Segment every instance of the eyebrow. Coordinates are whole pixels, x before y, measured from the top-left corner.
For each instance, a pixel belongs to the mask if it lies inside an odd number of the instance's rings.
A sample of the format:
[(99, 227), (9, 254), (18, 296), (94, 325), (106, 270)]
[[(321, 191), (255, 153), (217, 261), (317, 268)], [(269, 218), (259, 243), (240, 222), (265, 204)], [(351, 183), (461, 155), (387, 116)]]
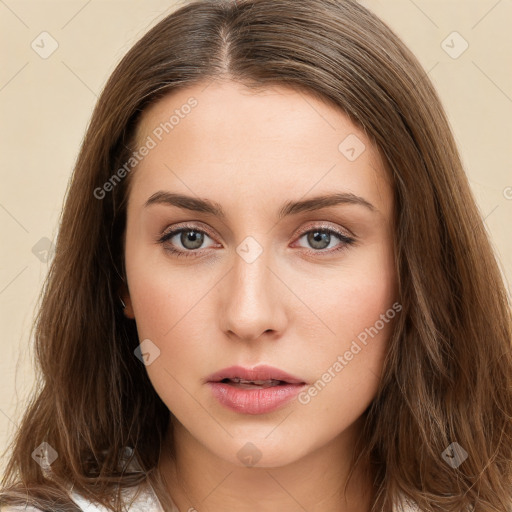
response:
[[(342, 204), (357, 205), (363, 206), (373, 212), (378, 211), (373, 205), (363, 198), (352, 193), (342, 192), (330, 194), (322, 195), (299, 201), (289, 201), (283, 204), (278, 213), (278, 218), (281, 219), (287, 216), (294, 215), (305, 212), (315, 211), (321, 209)], [(176, 206), (176, 207), (193, 211), (212, 214), (222, 219), (226, 219), (226, 215), (221, 205), (208, 199), (198, 198), (166, 191), (159, 191), (155, 193), (145, 202), (144, 208), (154, 204), (162, 204)]]

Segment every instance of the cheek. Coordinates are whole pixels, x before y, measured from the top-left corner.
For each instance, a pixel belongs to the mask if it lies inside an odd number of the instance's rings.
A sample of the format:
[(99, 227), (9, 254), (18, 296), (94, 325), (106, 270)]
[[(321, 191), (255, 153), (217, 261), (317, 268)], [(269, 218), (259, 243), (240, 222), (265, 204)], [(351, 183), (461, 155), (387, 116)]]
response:
[(126, 269), (132, 303), (140, 338), (146, 338), (160, 340), (171, 338), (171, 335), (182, 322), (190, 324), (189, 315), (204, 294), (205, 288), (213, 286), (213, 281), (210, 285), (211, 277), (206, 270), (192, 272), (179, 265), (171, 264), (162, 247), (140, 247), (135, 243), (130, 244), (127, 240), (126, 261)]
[(213, 336), (205, 326), (212, 326), (212, 312), (208, 308), (215, 286), (219, 286), (218, 279), (207, 265), (198, 265), (193, 269), (170, 263), (160, 249), (145, 250), (134, 245), (133, 252), (128, 252), (131, 248), (127, 242), (126, 268), (130, 291), (130, 296), (135, 316), (139, 340), (148, 339), (158, 347), (159, 357), (146, 368), (156, 390), (169, 407), (173, 402), (182, 403), (188, 398), (186, 392), (182, 397), (180, 384), (184, 384), (191, 376), (191, 369), (194, 369), (194, 377), (205, 377), (214, 348), (207, 338)]
[(127, 273), (130, 286), (130, 295), (135, 315), (139, 341), (149, 339), (159, 349), (159, 355), (145, 368), (155, 390), (170, 410), (181, 411), (185, 408), (193, 418), (191, 421), (204, 421), (204, 412), (190, 396), (197, 394), (196, 382), (190, 383), (192, 374), (195, 380), (206, 375), (201, 366), (201, 361), (210, 361), (210, 344), (205, 342), (204, 325), (209, 325), (203, 309), (207, 299), (204, 295), (206, 290), (212, 289), (214, 282), (205, 272), (185, 272), (178, 266), (174, 267), (165, 262), (165, 258), (153, 259), (145, 257), (141, 250), (141, 254), (133, 253), (126, 258)]
[[(331, 278), (327, 293), (314, 296), (315, 311), (320, 319), (324, 319), (329, 328), (320, 330), (327, 336), (315, 336), (314, 329), (310, 329), (310, 339), (316, 339), (315, 351), (308, 354), (308, 358), (317, 370), (319, 376), (329, 371), (336, 376), (336, 384), (330, 386), (332, 393), (336, 388), (359, 389), (362, 393), (365, 388), (374, 390), (382, 371), (382, 364), (386, 353), (388, 340), (393, 328), (394, 320), (399, 313), (393, 306), (396, 299), (396, 276), (392, 251), (388, 245), (371, 247), (367, 252), (359, 254)], [(325, 380), (329, 380), (329, 375), (325, 375)]]
[[(384, 241), (369, 246), (362, 250), (351, 254), (343, 263), (336, 272), (331, 272), (329, 279), (323, 279), (328, 286), (323, 287), (323, 293), (315, 293), (314, 298), (315, 310), (319, 312), (319, 316), (324, 319), (334, 333), (333, 338), (345, 342), (350, 338), (354, 337), (373, 325), (392, 305), (396, 299), (397, 293), (396, 276), (392, 246)], [(303, 286), (308, 286), (306, 280)]]
[(371, 274), (359, 275), (352, 274), (351, 278), (345, 280), (345, 286), (335, 295), (336, 308), (330, 303), (318, 314), (332, 319), (331, 327), (336, 335), (320, 339), (313, 351), (308, 352), (308, 361), (315, 369), (315, 377), (308, 387), (299, 397), (299, 403), (304, 406), (303, 413), (305, 418), (322, 419), (326, 439), (344, 429), (361, 416), (375, 397), (381, 378), (390, 335), (394, 324), (394, 320), (399, 313), (393, 306), (393, 282), (385, 280), (376, 281)]

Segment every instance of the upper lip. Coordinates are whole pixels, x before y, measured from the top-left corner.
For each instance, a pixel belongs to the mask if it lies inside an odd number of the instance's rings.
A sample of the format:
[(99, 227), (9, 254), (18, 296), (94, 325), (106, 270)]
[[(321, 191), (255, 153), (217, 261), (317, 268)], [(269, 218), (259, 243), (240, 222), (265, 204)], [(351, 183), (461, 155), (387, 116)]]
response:
[(229, 379), (238, 378), (250, 381), (279, 380), (292, 384), (305, 384), (305, 381), (286, 372), (277, 368), (266, 365), (260, 365), (253, 368), (245, 368), (241, 366), (232, 366), (218, 371), (210, 375), (206, 378), (206, 382), (218, 382), (227, 378)]

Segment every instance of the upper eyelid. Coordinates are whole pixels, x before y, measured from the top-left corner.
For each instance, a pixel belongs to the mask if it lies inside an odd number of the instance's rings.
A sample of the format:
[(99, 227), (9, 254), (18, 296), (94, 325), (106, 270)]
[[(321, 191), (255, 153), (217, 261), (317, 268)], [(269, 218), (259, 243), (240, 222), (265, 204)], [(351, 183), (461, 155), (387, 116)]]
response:
[(163, 238), (171, 234), (175, 235), (180, 232), (186, 230), (195, 230), (201, 232), (203, 232), (212, 238), (213, 238), (208, 229), (204, 228), (199, 225), (195, 225), (191, 224), (190, 225), (184, 224), (186, 225), (181, 225), (173, 226), (169, 228), (164, 230), (158, 238)]

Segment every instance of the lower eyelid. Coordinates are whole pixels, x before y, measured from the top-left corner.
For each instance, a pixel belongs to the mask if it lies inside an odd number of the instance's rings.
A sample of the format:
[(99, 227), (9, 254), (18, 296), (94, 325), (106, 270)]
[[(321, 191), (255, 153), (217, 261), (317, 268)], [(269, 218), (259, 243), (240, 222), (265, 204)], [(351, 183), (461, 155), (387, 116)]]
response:
[[(339, 232), (331, 228), (323, 227), (314, 227), (306, 230), (299, 234), (295, 237), (297, 241), (311, 232), (317, 231), (333, 235), (341, 242), (333, 248), (329, 249), (315, 249), (304, 247), (300, 247), (311, 253), (315, 253), (320, 254), (324, 253), (329, 254), (345, 248), (351, 244), (355, 243), (355, 239)], [(212, 240), (215, 240), (209, 233), (202, 229), (184, 226), (163, 234), (159, 239), (158, 242), (164, 245), (175, 236), (186, 231), (194, 231), (205, 235)], [(173, 253), (194, 255), (210, 247), (204, 247), (192, 250), (182, 249), (174, 247), (165, 249)]]

